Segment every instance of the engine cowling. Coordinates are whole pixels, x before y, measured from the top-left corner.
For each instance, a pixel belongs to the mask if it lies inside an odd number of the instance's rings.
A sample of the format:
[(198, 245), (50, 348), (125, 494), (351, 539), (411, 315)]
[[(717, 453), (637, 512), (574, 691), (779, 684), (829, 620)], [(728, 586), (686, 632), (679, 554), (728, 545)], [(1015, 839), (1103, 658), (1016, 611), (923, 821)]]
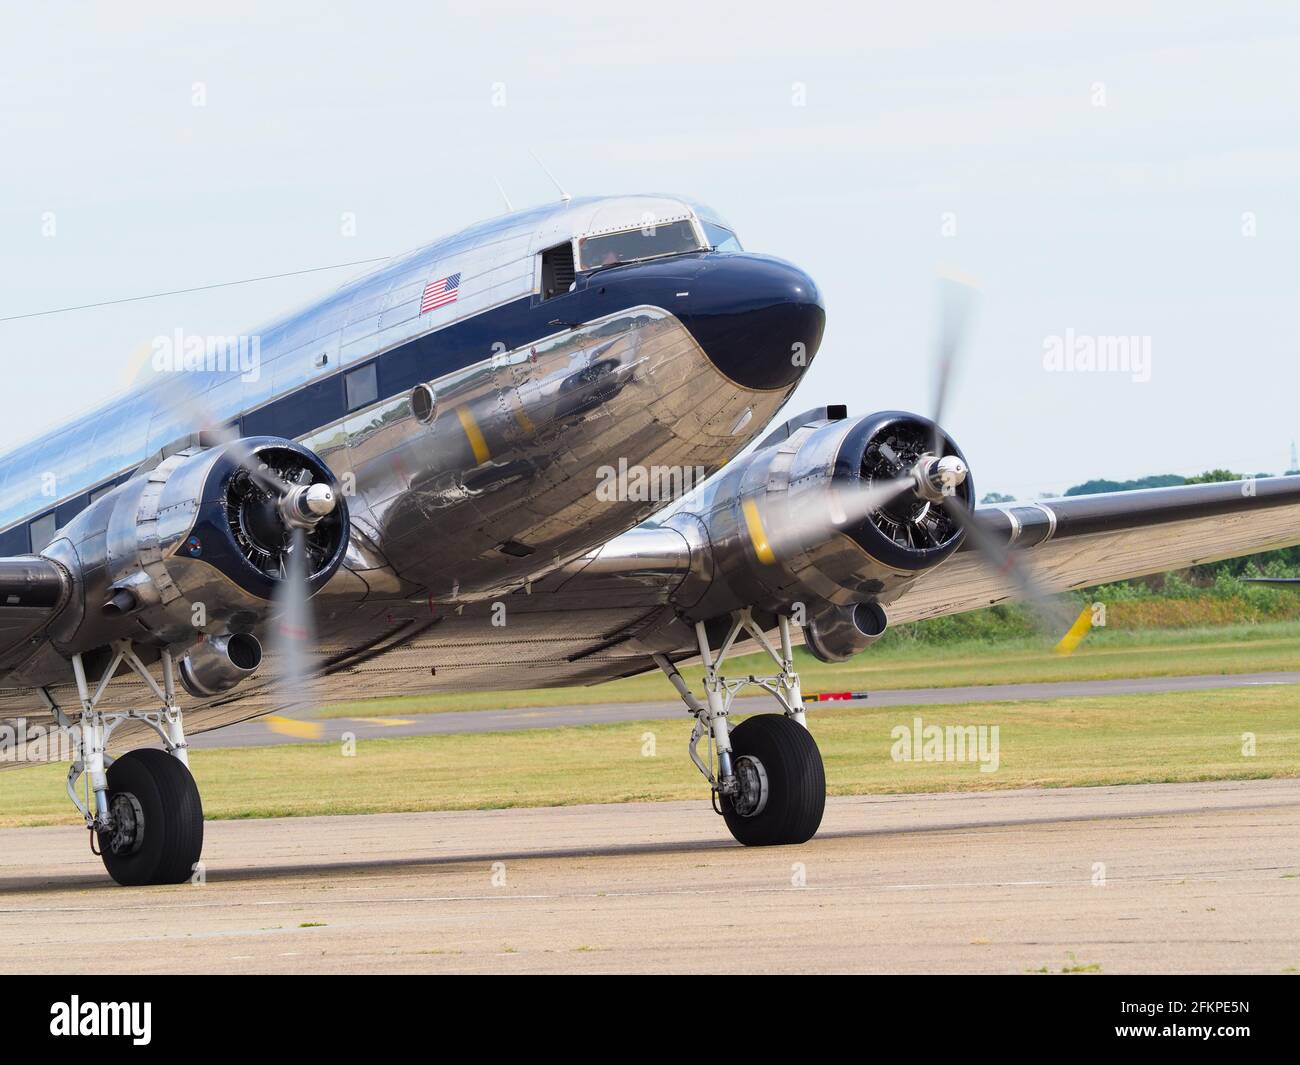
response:
[[(871, 644), (885, 629), (888, 605), (922, 574), (950, 557), (961, 544), (964, 531), (941, 504), (941, 490), (969, 510), (975, 493), (962, 454), (953, 440), (926, 417), (890, 410), (854, 419), (813, 421), (793, 429), (788, 436), (741, 459), (666, 521), (690, 540), (700, 564), (676, 594), (678, 611), (689, 621), (711, 620), (743, 606), (769, 613), (794, 613), (804, 626), (806, 645), (823, 661), (841, 661)], [(879, 503), (855, 509), (882, 486), (906, 483), (906, 487)]]
[(125, 637), (148, 646), (188, 646), (204, 636), (248, 631), (266, 616), (289, 571), (288, 556), (298, 542), (305, 553), (302, 568), (310, 593), (318, 592), (340, 567), (348, 545), (348, 514), (338, 483), (324, 461), (300, 444), (277, 438), (258, 438), (179, 451), (128, 481), (78, 515), (44, 553), (63, 564), (73, 576), (77, 603), (54, 628), (55, 644), (62, 654), (85, 652)]

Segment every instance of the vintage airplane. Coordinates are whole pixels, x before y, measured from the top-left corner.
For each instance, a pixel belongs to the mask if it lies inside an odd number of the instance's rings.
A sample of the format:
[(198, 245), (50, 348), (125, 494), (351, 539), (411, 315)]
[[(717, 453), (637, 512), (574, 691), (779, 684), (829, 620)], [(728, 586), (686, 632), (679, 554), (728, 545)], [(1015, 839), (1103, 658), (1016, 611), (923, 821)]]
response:
[[(424, 246), (258, 332), (259, 370), (214, 349), (0, 460), (0, 701), (11, 765), (69, 757), (68, 788), (112, 877), (122, 884), (183, 882), (199, 863), (203, 832), (201, 799), (187, 763), (186, 735), (291, 706), (312, 674), (315, 699), (585, 684), (662, 669), (696, 720), (688, 748), (734, 838), (749, 845), (801, 843), (817, 832), (824, 806), (825, 772), (807, 721), (791, 650), (801, 641), (822, 660), (844, 660), (869, 646), (884, 626), (1300, 542), (1300, 476), (976, 508), (965, 457), (933, 418), (889, 410), (855, 417), (833, 404), (784, 420), (748, 451), (793, 393), (823, 338), (824, 308), (814, 281), (791, 263), (743, 251), (733, 230), (706, 206), (675, 196), (585, 198), (509, 214)], [(770, 691), (783, 711), (728, 724), (733, 697), (751, 683)], [(773, 661), (769, 677), (726, 677), (727, 657), (759, 650)], [(676, 667), (697, 657), (706, 667), (701, 700)], [(957, 333), (945, 328), (939, 365), (950, 366)], [(293, 640), (313, 629), (306, 669)]]

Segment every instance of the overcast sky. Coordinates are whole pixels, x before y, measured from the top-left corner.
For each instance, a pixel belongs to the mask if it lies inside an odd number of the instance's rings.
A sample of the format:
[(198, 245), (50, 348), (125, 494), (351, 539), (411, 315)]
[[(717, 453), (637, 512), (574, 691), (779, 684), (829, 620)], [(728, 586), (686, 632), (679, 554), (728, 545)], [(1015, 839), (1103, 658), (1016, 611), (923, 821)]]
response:
[[(1300, 272), (1300, 19), (1293, 4), (793, 4), (336, 4), (298, 4), (58, 4), (10, 8), (0, 45), (0, 316), (390, 255), (502, 210), (494, 176), (518, 207), (551, 199), (555, 191), (527, 154), (534, 149), (574, 195), (677, 190), (710, 202), (734, 222), (746, 247), (791, 258), (819, 281), (829, 312), (824, 346), (791, 406), (846, 401), (852, 411), (929, 408), (936, 271), (952, 268), (979, 280), (983, 304), (945, 422), (971, 459), (977, 488), (1033, 495), (1089, 479), (1224, 467), (1280, 472), (1300, 426), (1295, 401), (1300, 347), (1294, 327)], [(346, 270), (0, 324), (1, 451), (119, 390), (154, 337), (180, 328), (199, 334), (240, 333), (356, 273)], [(1141, 337), (1150, 350), (1149, 381), (1129, 372), (1047, 371), (1043, 355), (1054, 344), (1114, 336)]]

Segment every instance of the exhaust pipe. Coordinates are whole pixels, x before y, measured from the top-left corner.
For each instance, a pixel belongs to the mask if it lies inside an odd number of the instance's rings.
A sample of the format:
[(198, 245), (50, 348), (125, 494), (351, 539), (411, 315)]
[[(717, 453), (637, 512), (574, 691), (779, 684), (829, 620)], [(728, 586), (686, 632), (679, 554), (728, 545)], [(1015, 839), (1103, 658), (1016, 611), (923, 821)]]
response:
[(139, 604), (135, 595), (131, 590), (124, 588), (112, 590), (110, 597), (103, 606), (102, 611), (105, 617), (112, 619), (123, 617), (132, 613), (138, 608)]
[(883, 608), (875, 602), (864, 602), (845, 607), (830, 607), (811, 618), (804, 626), (805, 642), (809, 650), (822, 662), (834, 663), (847, 661), (873, 643), (885, 632), (888, 622)]
[(234, 688), (260, 666), (262, 659), (262, 646), (252, 634), (236, 633), (228, 635), (210, 637), (187, 653), (179, 662), (179, 673), (183, 686), (192, 697), (205, 698), (222, 694)]

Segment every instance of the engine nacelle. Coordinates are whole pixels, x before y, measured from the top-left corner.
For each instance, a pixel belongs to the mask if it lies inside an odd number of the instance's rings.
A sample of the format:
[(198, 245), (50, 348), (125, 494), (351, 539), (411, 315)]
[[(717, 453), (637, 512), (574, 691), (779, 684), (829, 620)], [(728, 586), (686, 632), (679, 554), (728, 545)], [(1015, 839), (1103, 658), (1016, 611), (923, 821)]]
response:
[(289, 573), (288, 557), (295, 543), (302, 543), (305, 562), (300, 569), (314, 595), (338, 570), (348, 546), (348, 513), (332, 471), (315, 454), (294, 442), (275, 438), (258, 438), (180, 451), (128, 481), (78, 515), (43, 553), (63, 564), (73, 576), (76, 600), (53, 628), (55, 646), (64, 655), (92, 650), (124, 637), (146, 646), (190, 646), (203, 636), (248, 631), (267, 615), (278, 589)]
[[(810, 421), (740, 460), (680, 507), (667, 522), (691, 542), (696, 568), (673, 597), (679, 613), (688, 621), (711, 620), (743, 606), (767, 613), (794, 613), (804, 620), (806, 645), (823, 661), (841, 661), (866, 647), (885, 631), (885, 607), (923, 573), (946, 560), (959, 548), (964, 532), (942, 504), (942, 493), (950, 493), (965, 509), (971, 509), (974, 489), (962, 455), (954, 442), (927, 418), (902, 412), (882, 412), (855, 419)], [(882, 485), (904, 485), (888, 498), (872, 502)]]

